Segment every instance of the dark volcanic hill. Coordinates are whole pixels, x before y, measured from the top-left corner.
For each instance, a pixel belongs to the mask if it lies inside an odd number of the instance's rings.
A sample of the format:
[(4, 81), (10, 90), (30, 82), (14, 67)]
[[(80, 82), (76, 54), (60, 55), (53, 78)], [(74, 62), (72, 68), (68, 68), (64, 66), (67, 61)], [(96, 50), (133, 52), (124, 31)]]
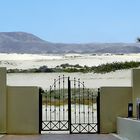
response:
[(36, 36), (35, 35), (23, 32), (0, 32), (0, 53), (42, 53), (140, 53), (140, 44), (138, 43), (96, 43), (78, 44), (73, 44), (57, 43), (53, 43), (43, 40)]

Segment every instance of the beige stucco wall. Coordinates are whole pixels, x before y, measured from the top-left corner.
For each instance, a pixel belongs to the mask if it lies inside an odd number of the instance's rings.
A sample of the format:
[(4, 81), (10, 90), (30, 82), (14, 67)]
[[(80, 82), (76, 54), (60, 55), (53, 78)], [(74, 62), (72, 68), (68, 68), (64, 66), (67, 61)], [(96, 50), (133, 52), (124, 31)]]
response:
[(136, 98), (140, 98), (140, 69), (133, 69), (132, 72), (132, 93), (133, 97), (132, 95), (133, 101), (133, 105), (134, 117), (136, 117)]
[(6, 133), (6, 68), (0, 68), (0, 133)]
[(132, 101), (132, 88), (130, 87), (101, 87), (100, 92), (100, 132), (103, 133), (109, 133), (116, 132), (116, 121), (118, 116), (124, 117), (128, 117), (127, 116), (128, 103)]
[(37, 87), (9, 87), (11, 86), (7, 87), (7, 125), (7, 133), (12, 134), (35, 134), (39, 133), (39, 94), (38, 94), (39, 92)]

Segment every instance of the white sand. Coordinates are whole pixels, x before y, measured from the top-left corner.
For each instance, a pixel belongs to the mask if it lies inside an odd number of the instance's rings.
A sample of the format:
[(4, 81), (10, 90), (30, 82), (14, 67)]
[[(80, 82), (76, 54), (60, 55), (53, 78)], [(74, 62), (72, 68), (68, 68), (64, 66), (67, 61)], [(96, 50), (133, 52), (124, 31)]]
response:
[(88, 88), (98, 88), (102, 86), (131, 86), (131, 70), (121, 70), (123, 71), (119, 71), (103, 74), (83, 73), (17, 73), (12, 73), (7, 75), (7, 81), (8, 85), (13, 86), (39, 86), (45, 89), (49, 89), (50, 86), (54, 83), (54, 79), (58, 79), (59, 74), (61, 76), (64, 74), (67, 78), (69, 75), (72, 80), (76, 77), (76, 79), (80, 78), (81, 82), (85, 82), (85, 86)]
[(84, 66), (84, 65), (91, 66), (96, 66), (102, 64), (116, 62), (134, 61), (140, 61), (140, 54), (134, 54), (116, 55), (109, 55), (105, 54), (99, 55), (95, 55), (95, 56), (87, 54), (83, 55), (79, 54), (70, 54), (62, 55), (40, 54), (42, 55), (34, 54), (4, 54), (0, 53), (0, 67), (7, 67), (7, 69), (12, 69), (16, 68), (23, 69), (33, 68), (37, 68), (43, 65), (47, 65), (49, 67), (55, 67), (58, 65), (64, 64), (67, 63), (75, 65), (73, 64), (78, 64)]

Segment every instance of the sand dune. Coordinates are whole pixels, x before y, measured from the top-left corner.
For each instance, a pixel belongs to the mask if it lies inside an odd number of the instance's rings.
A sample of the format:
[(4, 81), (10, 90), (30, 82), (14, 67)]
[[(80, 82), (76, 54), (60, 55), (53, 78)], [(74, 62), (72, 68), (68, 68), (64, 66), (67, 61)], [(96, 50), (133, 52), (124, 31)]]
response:
[(43, 54), (45, 55), (31, 54), (12, 54), (0, 53), (0, 67), (7, 67), (7, 69), (12, 69), (16, 68), (20, 69), (37, 68), (41, 66), (46, 65), (49, 67), (55, 67), (58, 65), (64, 64), (67, 63), (75, 65), (73, 64), (78, 64), (84, 66), (84, 65), (91, 66), (96, 66), (102, 64), (116, 62), (135, 61), (140, 61), (140, 54), (131, 54), (117, 55), (105, 54), (99, 55), (83, 54), (73, 54), (59, 55)]

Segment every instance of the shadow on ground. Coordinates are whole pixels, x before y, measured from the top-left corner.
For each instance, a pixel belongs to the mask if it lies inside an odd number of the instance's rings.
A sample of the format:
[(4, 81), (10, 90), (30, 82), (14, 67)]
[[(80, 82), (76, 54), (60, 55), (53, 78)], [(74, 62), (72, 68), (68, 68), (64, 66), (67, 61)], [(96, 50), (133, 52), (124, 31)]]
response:
[(49, 134), (45, 135), (6, 135), (0, 138), (0, 140), (120, 140), (112, 135), (108, 134), (107, 135), (105, 134), (99, 134), (101, 135), (95, 134), (71, 134), (73, 135), (67, 134), (57, 134), (51, 135), (53, 134)]

